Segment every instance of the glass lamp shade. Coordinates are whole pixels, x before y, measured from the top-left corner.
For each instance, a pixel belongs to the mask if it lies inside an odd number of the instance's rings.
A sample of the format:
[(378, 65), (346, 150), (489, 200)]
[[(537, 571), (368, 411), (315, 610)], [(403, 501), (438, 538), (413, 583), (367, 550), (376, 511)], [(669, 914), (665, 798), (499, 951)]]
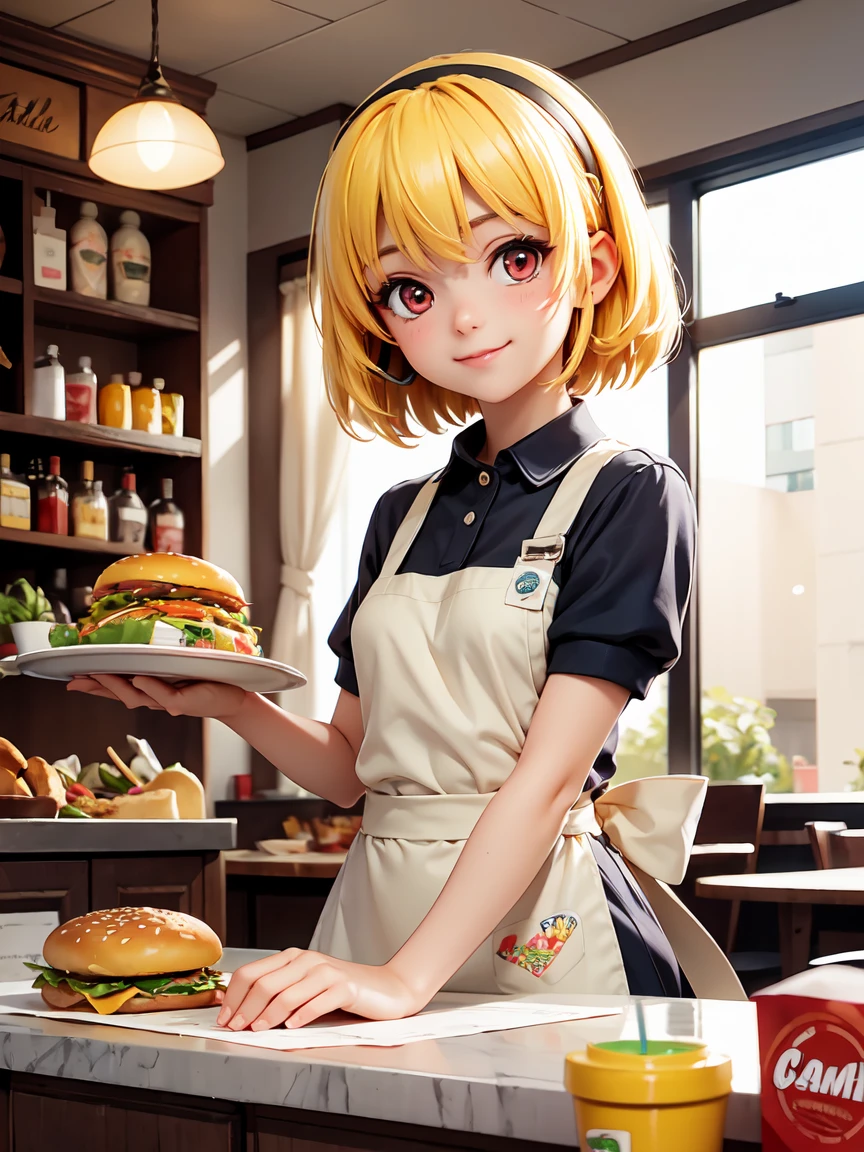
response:
[(146, 98), (131, 103), (114, 114), (101, 128), (94, 142), (89, 161), (90, 169), (102, 179), (126, 187), (154, 190), (167, 190), (191, 186), (215, 176), (225, 165), (215, 134), (201, 117), (177, 101)]

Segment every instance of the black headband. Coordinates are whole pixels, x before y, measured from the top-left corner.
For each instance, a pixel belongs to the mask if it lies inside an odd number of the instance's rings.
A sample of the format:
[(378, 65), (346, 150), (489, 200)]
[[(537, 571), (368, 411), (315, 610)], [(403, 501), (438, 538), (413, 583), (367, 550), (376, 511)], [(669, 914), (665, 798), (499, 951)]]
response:
[(520, 74), (504, 69), (484, 65), (453, 62), (416, 70), (401, 76), (378, 89), (353, 111), (343, 123), (334, 142), (334, 149), (348, 128), (360, 114), (377, 101), (393, 93), (418, 87), (423, 84), (447, 77), (456, 77), (464, 75), (487, 79), (519, 92), (531, 100), (551, 116), (569, 136), (578, 151), (587, 172), (599, 180), (600, 176), (593, 150), (583, 130), (568, 109), (542, 88)]

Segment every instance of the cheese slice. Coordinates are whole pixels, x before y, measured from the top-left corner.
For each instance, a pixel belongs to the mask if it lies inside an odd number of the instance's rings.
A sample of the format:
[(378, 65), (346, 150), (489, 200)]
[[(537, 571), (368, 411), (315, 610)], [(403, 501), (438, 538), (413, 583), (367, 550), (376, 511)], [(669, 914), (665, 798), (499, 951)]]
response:
[(140, 993), (140, 990), (134, 986), (119, 992), (95, 998), (86, 992), (82, 993), (90, 1004), (100, 1015), (116, 1013), (124, 1003)]

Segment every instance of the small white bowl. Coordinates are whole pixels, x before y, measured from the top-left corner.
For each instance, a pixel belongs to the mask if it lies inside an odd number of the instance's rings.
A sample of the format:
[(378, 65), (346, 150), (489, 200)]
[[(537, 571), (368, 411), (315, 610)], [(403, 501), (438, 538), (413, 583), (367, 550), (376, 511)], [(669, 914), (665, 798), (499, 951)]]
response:
[(26, 621), (11, 624), (11, 629), (16, 647), (19, 655), (50, 648), (49, 635), (51, 629), (55, 626), (53, 622), (43, 621)]

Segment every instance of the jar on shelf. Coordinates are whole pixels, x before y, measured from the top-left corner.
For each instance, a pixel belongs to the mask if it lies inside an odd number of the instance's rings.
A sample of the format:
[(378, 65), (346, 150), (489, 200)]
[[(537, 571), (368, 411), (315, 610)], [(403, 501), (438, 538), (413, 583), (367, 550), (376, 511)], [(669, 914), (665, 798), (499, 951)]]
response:
[(138, 372), (129, 373), (129, 381), (131, 388), (132, 418), (132, 425), (134, 429), (156, 435), (162, 435), (162, 412), (161, 391), (155, 380), (152, 386), (145, 386), (142, 381), (142, 374)]

